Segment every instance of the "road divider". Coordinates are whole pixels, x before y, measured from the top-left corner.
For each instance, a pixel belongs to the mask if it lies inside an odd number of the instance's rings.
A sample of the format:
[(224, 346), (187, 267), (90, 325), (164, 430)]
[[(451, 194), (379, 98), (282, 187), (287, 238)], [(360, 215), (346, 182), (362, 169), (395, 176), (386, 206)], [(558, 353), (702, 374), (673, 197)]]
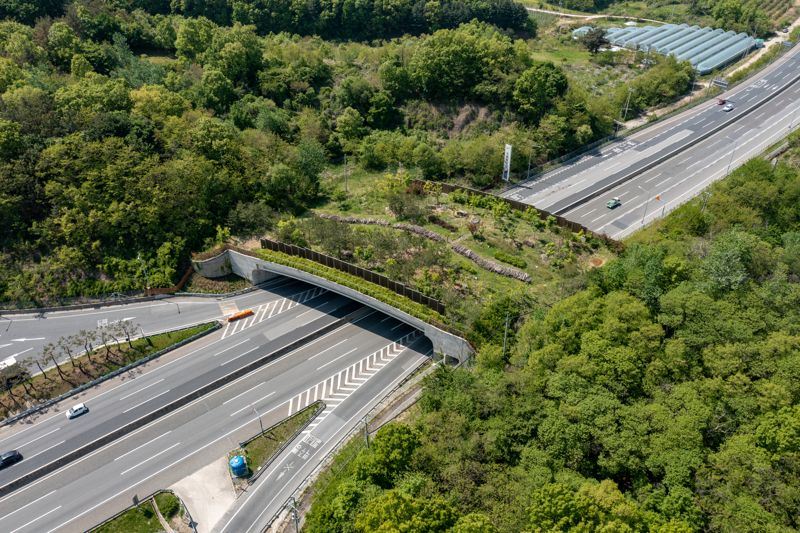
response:
[(262, 355), (255, 360), (197, 389), (192, 392), (165, 405), (72, 451), (53, 461), (0, 487), (0, 498), (66, 465), (75, 460), (112, 442), (123, 436), (152, 422), (163, 416), (184, 406), (224, 385), (249, 373), (277, 358), (290, 353), (348, 323), (353, 322), (375, 311), (355, 302), (351, 302), (342, 308), (343, 316), (284, 346), (267, 354)]
[(585, 195), (577, 194), (565, 201), (559, 202), (550, 207), (551, 212), (557, 215), (561, 215), (595, 198), (621, 184), (659, 165), (712, 136), (750, 114), (788, 89), (800, 79), (800, 70), (792, 80), (749, 107), (734, 116), (689, 142), (682, 145), (647, 163), (641, 167), (625, 174), (619, 178), (592, 191)]

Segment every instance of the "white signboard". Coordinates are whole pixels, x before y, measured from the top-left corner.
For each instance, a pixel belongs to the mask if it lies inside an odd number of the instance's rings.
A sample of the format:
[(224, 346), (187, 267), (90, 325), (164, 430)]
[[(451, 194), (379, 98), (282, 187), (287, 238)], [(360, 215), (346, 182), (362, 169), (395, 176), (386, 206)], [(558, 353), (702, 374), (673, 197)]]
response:
[(503, 172), (502, 179), (505, 181), (509, 181), (510, 169), (512, 150), (512, 145), (508, 144), (505, 144), (504, 161)]

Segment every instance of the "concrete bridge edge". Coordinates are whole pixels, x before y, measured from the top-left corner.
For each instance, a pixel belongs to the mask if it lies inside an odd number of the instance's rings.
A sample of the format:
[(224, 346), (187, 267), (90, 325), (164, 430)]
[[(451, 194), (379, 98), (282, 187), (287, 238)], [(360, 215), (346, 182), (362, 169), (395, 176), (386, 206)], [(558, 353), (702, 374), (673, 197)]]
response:
[(432, 343), (434, 352), (444, 357), (454, 359), (461, 364), (466, 363), (475, 352), (467, 340), (439, 328), (381, 301), (350, 288), (301, 270), (271, 262), (232, 250), (226, 250), (214, 257), (200, 261), (192, 261), (196, 271), (205, 277), (214, 278), (233, 273), (248, 280), (255, 285), (277, 276), (284, 276), (318, 286), (361, 303), (421, 330)]

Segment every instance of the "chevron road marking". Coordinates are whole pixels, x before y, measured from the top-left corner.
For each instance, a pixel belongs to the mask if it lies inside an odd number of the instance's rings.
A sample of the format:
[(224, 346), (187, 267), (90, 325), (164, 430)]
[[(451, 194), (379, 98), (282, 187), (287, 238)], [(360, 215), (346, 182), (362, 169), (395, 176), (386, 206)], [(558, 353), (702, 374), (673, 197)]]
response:
[(239, 333), (263, 321), (293, 308), (325, 293), (326, 289), (318, 287), (313, 288), (291, 296), (263, 304), (256, 308), (252, 317), (236, 322), (232, 327), (229, 323), (223, 332), (222, 337), (223, 338)]
[(418, 331), (414, 331), (391, 343), (304, 391), (293, 397), (289, 403), (288, 417), (318, 400), (324, 401), (325, 409), (304, 429), (303, 434), (307, 435), (339, 405), (380, 370), (400, 354), (422, 334)]

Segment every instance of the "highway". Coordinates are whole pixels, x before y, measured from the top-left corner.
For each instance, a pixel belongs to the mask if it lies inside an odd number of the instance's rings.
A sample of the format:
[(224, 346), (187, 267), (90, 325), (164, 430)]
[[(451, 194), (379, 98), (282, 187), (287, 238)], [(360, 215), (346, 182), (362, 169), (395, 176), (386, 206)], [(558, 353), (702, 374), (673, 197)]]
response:
[(139, 326), (139, 332), (148, 335), (178, 329), (222, 318), (241, 310), (258, 307), (274, 302), (285, 311), (288, 305), (293, 306), (303, 302), (298, 294), (315, 288), (301, 282), (285, 278), (276, 278), (245, 294), (231, 297), (196, 297), (186, 296), (170, 297), (153, 301), (100, 305), (96, 308), (39, 313), (4, 315), (0, 325), (0, 360), (13, 356), (19, 360), (39, 354), (43, 346), (84, 329), (90, 330), (119, 321), (128, 321)]
[[(343, 427), (343, 418), (369, 404), (375, 395), (420, 364), (431, 349), (429, 341), (413, 328), (373, 311), (363, 308), (359, 318), (240, 378), (0, 499), (0, 530), (8, 532), (83, 531), (157, 489), (167, 487), (236, 447), (238, 442), (258, 432), (259, 418), (266, 427), (320, 398), (329, 406), (311, 426), (320, 444)], [(85, 400), (91, 412), (69, 422), (61, 411), (44, 416), (29, 425), (0, 436), (2, 449), (38, 438), (21, 449), (26, 459), (2, 472), (4, 482), (23, 471), (27, 461), (37, 462), (51, 452), (33, 451), (57, 444), (56, 451), (83, 433), (97, 434), (117, 424), (117, 418), (140, 409), (151, 410), (192, 381), (191, 376), (181, 379), (182, 371), (207, 378), (209, 372), (264, 354), (307, 320), (309, 329), (330, 318), (331, 309), (344, 309), (357, 305), (344, 299), (321, 296), (318, 300), (330, 303), (323, 311), (303, 306), (231, 335), (220, 330), (181, 350), (171, 364), (130, 380), (120, 379), (101, 394)], [(285, 483), (296, 482), (293, 475)]]
[[(715, 100), (704, 103), (622, 140), (586, 154), (567, 165), (508, 189), (502, 195), (566, 217), (613, 238), (622, 238), (653, 219), (662, 216), (700, 192), (711, 183), (781, 139), (800, 125), (800, 49), (792, 49), (766, 70), (721, 96), (735, 108), (727, 113)], [(619, 196), (623, 205), (613, 210), (606, 208), (606, 201)]]
[[(236, 311), (251, 308), (287, 297), (297, 302), (295, 295), (313, 287), (294, 280), (277, 278), (246, 294), (228, 298), (200, 297), (172, 297), (146, 302), (138, 302), (98, 306), (97, 308), (39, 313), (2, 315), (0, 322), (0, 361), (14, 356), (17, 360), (38, 356), (45, 344), (57, 342), (61, 337), (77, 334), (80, 330), (89, 330), (118, 321), (128, 321), (139, 326), (139, 331), (147, 335), (186, 327), (228, 316)], [(36, 369), (35, 365), (29, 365), (31, 369)]]
[[(326, 292), (305, 306), (297, 306), (286, 312), (274, 316), (261, 327), (244, 329), (245, 321), (241, 321), (242, 329), (237, 335), (221, 331), (216, 342), (205, 344), (153, 372), (122, 381), (118, 386), (95, 395), (82, 395), (64, 402), (66, 406), (57, 406), (33, 423), (26, 419), (0, 429), (0, 448), (5, 449), (18, 449), (25, 459), (11, 468), (0, 470), (0, 487), (61, 457), (147, 414), (173, 402), (212, 382), (329, 324), (361, 307), (346, 298)], [(73, 404), (83, 401), (91, 413), (72, 420), (67, 419), (63, 410)]]

